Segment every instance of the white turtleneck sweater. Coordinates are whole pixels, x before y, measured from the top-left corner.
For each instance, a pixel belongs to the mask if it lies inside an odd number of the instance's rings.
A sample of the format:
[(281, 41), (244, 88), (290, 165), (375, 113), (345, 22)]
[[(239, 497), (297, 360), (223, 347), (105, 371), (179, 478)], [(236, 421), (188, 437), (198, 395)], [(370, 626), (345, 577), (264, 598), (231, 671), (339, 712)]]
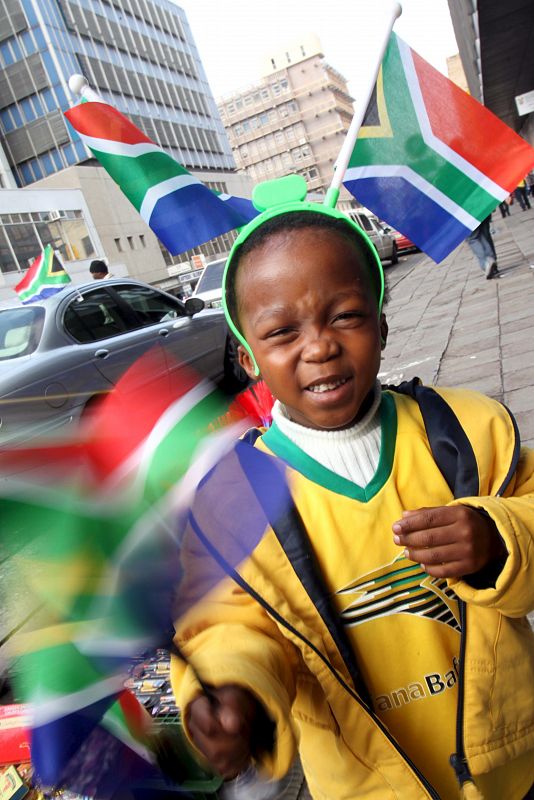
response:
[(372, 405), (366, 415), (357, 423), (349, 428), (341, 430), (318, 430), (302, 426), (290, 419), (285, 408), (279, 401), (275, 402), (272, 412), (273, 420), (282, 433), (309, 456), (333, 472), (363, 487), (367, 485), (375, 474), (379, 461), (381, 441), (381, 430), (379, 410), (381, 395), (381, 385), (377, 381)]

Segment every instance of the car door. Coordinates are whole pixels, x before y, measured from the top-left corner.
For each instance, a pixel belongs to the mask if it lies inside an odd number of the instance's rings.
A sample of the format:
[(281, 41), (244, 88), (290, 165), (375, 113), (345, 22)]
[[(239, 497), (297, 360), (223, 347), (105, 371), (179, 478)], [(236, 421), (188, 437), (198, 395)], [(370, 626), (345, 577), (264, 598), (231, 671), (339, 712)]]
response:
[(197, 372), (212, 378), (219, 377), (222, 370), (223, 360), (221, 352), (221, 327), (215, 323), (214, 316), (210, 313), (202, 314), (192, 317), (187, 314), (183, 303), (175, 298), (150, 286), (133, 284), (126, 286), (114, 286), (113, 290), (124, 304), (139, 318), (139, 324), (146, 330), (154, 330), (165, 351), (171, 380), (175, 369), (181, 364), (189, 365)]
[(137, 316), (122, 303), (116, 293), (117, 285), (102, 286), (101, 282), (98, 287), (83, 290), (76, 296), (70, 299), (66, 307), (61, 309), (63, 330), (85, 353), (85, 358), (95, 366), (100, 373), (110, 384), (115, 385), (122, 375), (138, 358), (149, 350), (154, 350), (154, 363), (156, 369), (167, 372), (166, 363), (162, 349), (162, 339), (156, 325), (145, 327), (141, 325)]

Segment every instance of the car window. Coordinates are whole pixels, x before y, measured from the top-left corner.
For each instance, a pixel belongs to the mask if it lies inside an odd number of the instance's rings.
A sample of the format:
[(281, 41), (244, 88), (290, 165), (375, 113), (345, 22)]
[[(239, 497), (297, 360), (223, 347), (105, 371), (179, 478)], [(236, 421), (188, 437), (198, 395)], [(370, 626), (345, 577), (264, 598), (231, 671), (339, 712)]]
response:
[(78, 342), (83, 343), (102, 340), (131, 330), (137, 327), (125, 318), (115, 298), (105, 290), (96, 290), (83, 293), (73, 299), (66, 310), (63, 318), (65, 330)]
[(45, 314), (44, 308), (36, 306), (31, 308), (13, 308), (0, 311), (0, 360), (7, 360), (30, 354), (35, 350), (39, 343), (43, 327)]
[(225, 260), (206, 265), (195, 290), (195, 294), (197, 294), (222, 288), (222, 282), (225, 264)]
[(179, 301), (165, 295), (157, 290), (150, 287), (138, 286), (126, 286), (114, 285), (113, 290), (120, 296), (121, 300), (134, 310), (140, 321), (141, 326), (165, 322), (186, 316), (185, 308)]
[(363, 215), (359, 215), (358, 218), (358, 222), (363, 229), (368, 232), (374, 230), (372, 224), (370, 220), (367, 216)]

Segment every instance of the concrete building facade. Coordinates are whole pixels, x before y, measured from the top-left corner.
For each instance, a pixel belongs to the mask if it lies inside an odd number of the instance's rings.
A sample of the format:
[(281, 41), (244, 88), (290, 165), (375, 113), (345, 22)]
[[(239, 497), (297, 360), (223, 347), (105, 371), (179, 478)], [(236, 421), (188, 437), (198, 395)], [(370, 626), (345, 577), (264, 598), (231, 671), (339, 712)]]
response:
[(508, 0), (505, 4), (499, 0), (448, 0), (449, 9), (469, 89), (472, 95), (530, 143), (534, 146), (534, 112), (531, 104), (521, 110), (516, 99), (534, 93), (534, 60), (531, 55), (532, 33), (534, 26), (534, 3), (530, 0)]
[[(233, 232), (172, 258), (95, 160), (62, 114), (80, 99), (69, 90), (68, 79), (74, 73), (82, 73), (102, 98), (123, 113), (140, 129), (213, 190), (250, 197), (251, 181), (237, 174), (232, 152), (184, 11), (169, 0), (0, 0), (0, 188), (34, 187), (55, 189), (77, 189), (83, 193), (99, 232), (100, 249), (96, 256), (106, 258), (111, 268), (120, 263), (131, 276), (177, 290), (188, 284), (184, 276), (197, 256), (208, 261), (227, 253), (235, 237)], [(43, 227), (51, 220), (66, 219), (72, 209), (61, 206), (60, 195), (37, 211), (21, 198), (12, 209), (5, 205), (11, 194), (2, 199), (3, 218), (0, 222), (0, 273), (11, 274), (8, 283), (38, 254), (41, 241), (54, 236)], [(85, 254), (68, 248), (61, 254), (66, 266), (76, 270), (76, 261), (84, 261)], [(18, 237), (6, 235), (8, 228), (21, 212), (25, 215)], [(43, 238), (32, 223), (31, 214), (41, 214)]]
[[(325, 61), (318, 38), (311, 35), (266, 58), (264, 65), (264, 77), (256, 84), (236, 92), (218, 102), (220, 114), (231, 144), (237, 167), (257, 182), (298, 172), (306, 179), (309, 193), (323, 195), (331, 182), (334, 164), (353, 116), (353, 102), (344, 77)], [(339, 207), (357, 205), (344, 189)]]
[[(179, 295), (188, 294), (200, 276), (199, 268), (206, 263), (227, 254), (236, 236), (233, 230), (194, 250), (173, 258), (103, 168), (96, 163), (85, 163), (64, 170), (23, 189), (0, 189), (0, 301), (15, 300), (14, 288), (31, 262), (47, 244), (52, 244), (68, 273), (76, 283), (89, 280), (88, 266), (93, 257), (105, 259), (112, 274), (119, 276), (128, 275)], [(239, 195), (250, 194), (250, 181), (235, 172), (226, 176), (225, 185), (230, 193)], [(217, 173), (207, 173), (208, 183), (216, 184)]]
[(66, 123), (62, 113), (80, 99), (70, 94), (68, 79), (73, 73), (82, 73), (103, 99), (124, 113), (153, 140), (189, 169), (229, 172), (235, 169), (231, 151), (184, 11), (168, 0), (0, 0), (0, 140), (17, 186), (23, 186), (87, 159), (90, 155), (77, 135)]

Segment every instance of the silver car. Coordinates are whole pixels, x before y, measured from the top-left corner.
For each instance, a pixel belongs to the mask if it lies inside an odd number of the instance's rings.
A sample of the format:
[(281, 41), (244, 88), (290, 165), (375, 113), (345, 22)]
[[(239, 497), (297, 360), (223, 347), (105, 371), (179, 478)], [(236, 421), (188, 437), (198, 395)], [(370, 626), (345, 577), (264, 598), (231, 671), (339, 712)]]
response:
[(164, 362), (171, 382), (178, 364), (188, 364), (197, 372), (218, 382), (231, 393), (246, 385), (248, 379), (236, 362), (235, 351), (221, 310), (205, 310), (202, 300), (191, 298), (184, 303), (172, 296), (151, 286), (133, 280), (111, 279), (67, 288), (40, 303), (14, 306), (0, 310), (0, 443), (21, 442), (76, 422), (106, 393), (110, 391), (125, 371), (138, 357), (151, 348), (157, 348), (164, 353)]
[(347, 212), (349, 217), (366, 232), (377, 250), (380, 258), (382, 262), (389, 261), (393, 265), (398, 264), (398, 250), (395, 238), (389, 227), (383, 225), (377, 217), (360, 209)]

